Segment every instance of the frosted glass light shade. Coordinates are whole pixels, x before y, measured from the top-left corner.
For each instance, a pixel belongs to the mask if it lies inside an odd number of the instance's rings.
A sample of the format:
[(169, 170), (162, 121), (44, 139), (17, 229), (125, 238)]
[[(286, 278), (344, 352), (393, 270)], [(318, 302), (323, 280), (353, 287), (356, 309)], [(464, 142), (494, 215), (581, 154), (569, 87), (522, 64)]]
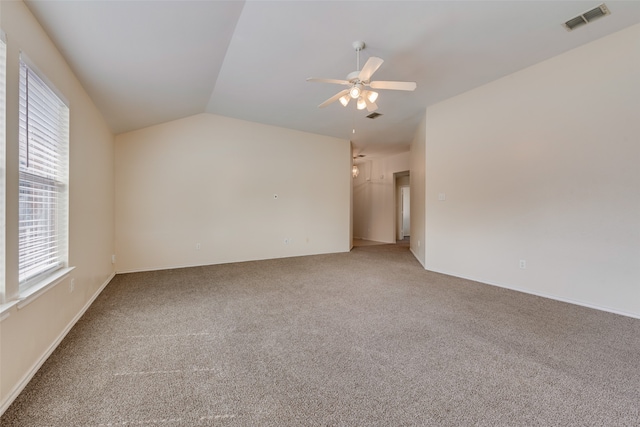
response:
[(359, 83), (357, 83), (351, 88), (349, 93), (350, 93), (351, 98), (355, 99), (359, 97), (361, 95), (362, 91), (362, 85)]

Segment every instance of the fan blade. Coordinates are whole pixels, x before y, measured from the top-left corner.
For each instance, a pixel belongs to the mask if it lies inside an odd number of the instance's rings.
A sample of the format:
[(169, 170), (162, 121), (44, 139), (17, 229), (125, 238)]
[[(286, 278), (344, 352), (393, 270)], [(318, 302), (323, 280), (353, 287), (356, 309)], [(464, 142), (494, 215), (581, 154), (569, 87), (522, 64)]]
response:
[(330, 83), (335, 84), (348, 85), (352, 84), (348, 81), (344, 80), (333, 79), (315, 78), (311, 77), (306, 79), (307, 81), (312, 82)]
[(367, 97), (364, 97), (364, 98), (368, 112), (372, 112), (378, 109), (378, 107), (376, 103), (369, 101)]
[(375, 81), (369, 83), (369, 86), (374, 89), (384, 89), (397, 90), (412, 91), (416, 89), (417, 85), (415, 82), (409, 82), (387, 81)]
[(344, 95), (349, 93), (349, 89), (344, 89), (346, 90), (341, 91), (325, 101), (317, 107), (321, 108), (325, 107), (330, 104), (338, 100), (338, 99)]
[(382, 64), (384, 62), (381, 58), (375, 57), (370, 57), (367, 61), (358, 75), (358, 79), (363, 82), (369, 81), (371, 77), (375, 72)]
[(370, 112), (376, 111), (378, 107), (375, 103), (376, 98), (377, 100), (378, 95), (376, 92), (368, 91), (363, 91), (362, 95), (362, 99), (364, 100), (367, 110)]

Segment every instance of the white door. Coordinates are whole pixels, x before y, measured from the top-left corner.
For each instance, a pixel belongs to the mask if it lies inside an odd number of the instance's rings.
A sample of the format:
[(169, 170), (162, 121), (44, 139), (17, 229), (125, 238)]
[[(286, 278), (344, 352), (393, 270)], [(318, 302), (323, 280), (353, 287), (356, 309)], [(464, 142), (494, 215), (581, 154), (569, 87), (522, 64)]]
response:
[(410, 187), (401, 187), (402, 194), (402, 231), (401, 235), (404, 237), (410, 236)]

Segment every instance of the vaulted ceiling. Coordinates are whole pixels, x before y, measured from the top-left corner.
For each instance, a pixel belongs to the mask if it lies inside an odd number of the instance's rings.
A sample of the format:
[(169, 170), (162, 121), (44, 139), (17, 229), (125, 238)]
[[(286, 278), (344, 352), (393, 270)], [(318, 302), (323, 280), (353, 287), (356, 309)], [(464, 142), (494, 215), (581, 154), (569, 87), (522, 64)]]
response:
[[(561, 25), (571, 18), (601, 4), (596, 1), (192, 1), (25, 0), (25, 2), (58, 47), (116, 134), (203, 112), (352, 140), (356, 151), (374, 157), (406, 151), (427, 106), (486, 83), (626, 27), (640, 22), (640, 1), (606, 1), (611, 14), (570, 32)], [(346, 109), (337, 102), (321, 110), (316, 106), (344, 88), (338, 85), (306, 82), (307, 76), (343, 79), (356, 68), (356, 54), (351, 44), (358, 39), (366, 43), (360, 59), (362, 65), (370, 55), (385, 59), (373, 80), (402, 80), (418, 82), (416, 92), (379, 91), (378, 111), (382, 116), (374, 120), (366, 118), (367, 110), (357, 111), (353, 102)]]

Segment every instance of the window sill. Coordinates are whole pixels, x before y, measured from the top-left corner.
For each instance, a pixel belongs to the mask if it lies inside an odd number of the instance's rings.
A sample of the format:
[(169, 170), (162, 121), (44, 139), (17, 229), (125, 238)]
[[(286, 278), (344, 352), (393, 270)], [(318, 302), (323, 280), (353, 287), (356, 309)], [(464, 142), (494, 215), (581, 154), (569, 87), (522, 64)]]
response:
[(5, 319), (9, 317), (11, 308), (15, 306), (18, 302), (19, 301), (13, 301), (0, 305), (0, 322), (4, 321)]
[(64, 268), (57, 271), (43, 280), (20, 293), (18, 302), (17, 303), (17, 308), (21, 309), (37, 299), (40, 296), (52, 288), (66, 278), (76, 267), (67, 267), (69, 268)]

